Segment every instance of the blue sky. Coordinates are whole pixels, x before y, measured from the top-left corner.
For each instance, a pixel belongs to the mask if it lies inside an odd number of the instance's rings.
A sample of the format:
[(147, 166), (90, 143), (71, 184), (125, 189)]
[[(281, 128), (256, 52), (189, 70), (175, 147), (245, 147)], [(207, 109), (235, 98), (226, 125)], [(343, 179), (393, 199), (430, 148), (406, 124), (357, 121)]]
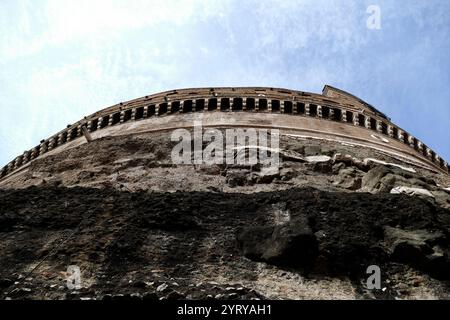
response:
[[(422, 140), (446, 159), (450, 161), (450, 0), (417, 1), (283, 0), (177, 0), (140, 1), (136, 0), (112, 1), (79, 0), (74, 1), (0, 0), (0, 96), (1, 100), (0, 165), (6, 164), (15, 157), (66, 126), (93, 112), (116, 103), (165, 90), (187, 87), (236, 86), (259, 86), (282, 87), (320, 93), (324, 84), (329, 84), (350, 92), (372, 104), (391, 117), (393, 121)], [(381, 11), (381, 30), (367, 29), (366, 22), (370, 15), (366, 11), (369, 5), (378, 5)]]

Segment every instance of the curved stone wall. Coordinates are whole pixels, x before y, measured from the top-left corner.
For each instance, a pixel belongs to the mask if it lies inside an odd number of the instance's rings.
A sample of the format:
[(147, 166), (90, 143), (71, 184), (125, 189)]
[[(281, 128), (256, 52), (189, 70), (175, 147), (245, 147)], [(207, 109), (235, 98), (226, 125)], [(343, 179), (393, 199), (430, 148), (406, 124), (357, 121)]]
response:
[(397, 140), (415, 151), (415, 156), (441, 172), (450, 173), (450, 167), (447, 162), (414, 136), (392, 123), (388, 117), (360, 99), (344, 91), (329, 86), (325, 86), (322, 94), (318, 94), (284, 89), (266, 88), (209, 88), (176, 90), (164, 92), (121, 103), (95, 113), (83, 119), (41, 142), (35, 147), (26, 151), (0, 170), (0, 179), (4, 178), (40, 156), (81, 136), (83, 125), (91, 132), (133, 121), (137, 121), (153, 117), (160, 117), (168, 115), (202, 112), (236, 112), (286, 114), (299, 117), (300, 124), (302, 117), (311, 117), (329, 121), (344, 123), (350, 126), (357, 126), (374, 132), (374, 136), (383, 141), (383, 135)]

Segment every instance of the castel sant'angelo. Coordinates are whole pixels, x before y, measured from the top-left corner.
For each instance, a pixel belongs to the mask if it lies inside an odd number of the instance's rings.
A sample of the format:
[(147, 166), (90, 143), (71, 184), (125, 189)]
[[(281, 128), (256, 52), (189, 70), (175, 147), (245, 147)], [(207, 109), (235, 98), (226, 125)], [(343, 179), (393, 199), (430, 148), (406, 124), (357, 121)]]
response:
[[(321, 94), (274, 88), (254, 87), (183, 89), (154, 94), (105, 108), (74, 123), (14, 159), (0, 170), (0, 289), (5, 298), (92, 299), (254, 299), (275, 298), (279, 299), (450, 298), (450, 166), (441, 156), (416, 137), (393, 123), (390, 118), (368, 103), (345, 91), (326, 85)], [(280, 146), (274, 151), (280, 158), (278, 171), (265, 171), (257, 164), (175, 164), (170, 157), (175, 143), (170, 134), (177, 129), (193, 130), (194, 122), (201, 122), (203, 130), (237, 128), (278, 129)], [(382, 273), (382, 288), (367, 288), (367, 267), (377, 265)], [(66, 286), (67, 266), (78, 266), (81, 271), (80, 285), (74, 289)]]

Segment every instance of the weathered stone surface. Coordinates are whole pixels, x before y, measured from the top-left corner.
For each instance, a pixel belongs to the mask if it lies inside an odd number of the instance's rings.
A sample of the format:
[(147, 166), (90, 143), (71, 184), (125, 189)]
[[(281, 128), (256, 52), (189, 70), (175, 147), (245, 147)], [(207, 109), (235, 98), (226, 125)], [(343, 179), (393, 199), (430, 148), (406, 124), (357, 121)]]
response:
[[(368, 298), (398, 298), (407, 293), (414, 297), (421, 297), (414, 288), (425, 288), (432, 292), (425, 297), (450, 298), (447, 286), (435, 278), (444, 275), (449, 247), (450, 214), (442, 204), (448, 202), (446, 190), (437, 189), (433, 179), (442, 186), (450, 186), (448, 180), (435, 164), (423, 159), (423, 152), (410, 157), (414, 149), (400, 140), (393, 139), (384, 134), (391, 142), (383, 147), (371, 143), (373, 131), (348, 122), (323, 120), (317, 115), (292, 115), (275, 112), (202, 112), (197, 110), (167, 117), (152, 115), (145, 108), (145, 116), (128, 122), (101, 128), (92, 134), (94, 140), (88, 145), (75, 138), (28, 163), (26, 168), (1, 181), (0, 199), (0, 280), (1, 292), (17, 289), (13, 298), (64, 298), (67, 292), (63, 276), (68, 264), (80, 263), (86, 288), (66, 296), (75, 299), (97, 299), (109, 294), (111, 299), (231, 299)], [(174, 146), (165, 130), (181, 127), (188, 128), (196, 118), (211, 127), (218, 125), (228, 127), (253, 125), (280, 128), (280, 148), (269, 148), (282, 159), (279, 172), (267, 172), (259, 165), (174, 165), (169, 157)], [(391, 281), (384, 293), (362, 293), (366, 267), (371, 264), (381, 265), (384, 279)], [(401, 194), (388, 194), (396, 185), (427, 190), (435, 196), (435, 202)], [(54, 252), (33, 275), (33, 281), (18, 282), (16, 273), (28, 270), (50, 252)], [(267, 89), (266, 94), (281, 101), (292, 101), (293, 95)], [(349, 191), (358, 190), (363, 175), (367, 177), (366, 188), (377, 194)], [(394, 227), (412, 235), (398, 232), (385, 237), (384, 227)], [(52, 251), (73, 230), (77, 230), (76, 235)], [(132, 107), (149, 105), (149, 100), (135, 101)], [(410, 161), (406, 165), (398, 155), (405, 152)], [(223, 94), (238, 94), (240, 90), (223, 89)], [(435, 239), (426, 234), (432, 231), (443, 236)], [(379, 166), (384, 173), (377, 175), (374, 169)], [(206, 89), (205, 95), (218, 98)], [(319, 94), (305, 99), (320, 99)], [(405, 170), (410, 165), (416, 172)]]
[(332, 158), (326, 155), (318, 155), (316, 156), (309, 156), (305, 157), (305, 161), (309, 162), (310, 163), (317, 163), (330, 162), (331, 159)]
[(418, 196), (429, 197), (434, 198), (434, 196), (431, 192), (427, 190), (422, 188), (418, 188), (402, 186), (398, 186), (391, 189), (390, 193), (395, 194), (406, 194), (412, 196)]
[(444, 208), (450, 209), (450, 191), (438, 190), (434, 190), (432, 193), (434, 197), (437, 204)]
[(310, 265), (313, 261), (317, 252), (317, 241), (305, 218), (298, 218), (287, 223), (273, 226), (261, 226), (245, 228), (237, 234), (237, 238), (240, 245), (245, 256), (257, 261), (266, 261), (273, 264), (283, 265), (306, 266)]
[(398, 168), (405, 171), (412, 173), (416, 173), (416, 169), (415, 171), (413, 168), (402, 165), (397, 164), (395, 163), (391, 163), (377, 159), (371, 158), (366, 158), (362, 161), (369, 166), (373, 166), (379, 164), (380, 164), (384, 165), (388, 167)]
[(428, 190), (432, 190), (436, 188), (436, 185), (434, 181), (413, 173), (407, 172), (401, 169), (393, 167), (389, 167), (382, 165), (377, 165), (366, 173), (362, 180), (362, 191), (374, 193), (377, 192), (388, 192), (397, 186), (403, 186), (427, 189)]
[(365, 173), (353, 167), (349, 167), (351, 168), (346, 168), (340, 169), (337, 176), (334, 180), (333, 185), (338, 186), (345, 189), (353, 190), (357, 190), (361, 188), (362, 182), (362, 177)]
[(442, 232), (438, 231), (433, 232), (426, 230), (404, 230), (399, 228), (385, 227), (384, 229), (385, 241), (388, 252), (393, 260), (410, 264), (415, 267), (429, 272), (433, 275), (440, 278), (450, 279), (450, 261), (448, 255), (448, 248), (444, 249), (443, 245), (447, 243), (448, 239)]
[(228, 170), (226, 174), (226, 180), (227, 184), (231, 187), (242, 186), (246, 185), (249, 182), (247, 178), (248, 177), (250, 173), (249, 171), (229, 170)]

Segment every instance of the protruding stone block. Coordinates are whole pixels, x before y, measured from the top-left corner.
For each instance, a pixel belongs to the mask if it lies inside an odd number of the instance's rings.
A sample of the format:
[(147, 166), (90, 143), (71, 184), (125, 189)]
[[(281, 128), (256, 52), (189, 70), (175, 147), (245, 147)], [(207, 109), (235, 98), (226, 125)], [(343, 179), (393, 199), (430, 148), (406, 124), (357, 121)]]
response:
[(376, 120), (376, 131), (380, 133), (382, 133), (382, 121), (378, 120)]
[(329, 119), (334, 119), (335, 110), (332, 108), (330, 108), (329, 111)]
[(320, 118), (324, 117), (323, 116), (322, 111), (322, 107), (323, 106), (319, 105), (317, 107), (317, 116)]
[(93, 140), (92, 137), (89, 132), (85, 126), (82, 126), (81, 129), (81, 131), (87, 142), (89, 143)]
[(21, 167), (23, 160), (22, 156), (18, 156), (14, 161), (14, 170), (19, 168), (20, 167)]
[(23, 164), (25, 164), (29, 162), (30, 161), (30, 157), (31, 153), (30, 151), (25, 151), (22, 156), (23, 162)]
[(57, 146), (59, 146), (63, 144), (63, 133), (59, 133), (61, 134), (58, 134), (57, 141), (56, 140)]
[(39, 147), (36, 147), (32, 149), (31, 154), (31, 158), (34, 159), (38, 157), (39, 155)]
[(424, 147), (423, 143), (420, 141), (418, 141), (417, 144), (417, 150), (421, 152), (423, 151), (423, 147)]
[(387, 128), (388, 135), (393, 138), (397, 138), (395, 137), (394, 136), (394, 132), (393, 127), (392, 125), (388, 125)]
[(101, 126), (103, 122), (103, 117), (100, 117), (98, 120), (97, 126), (97, 130), (100, 130), (101, 128)]
[[(184, 111), (184, 101), (180, 101), (180, 105), (179, 109), (180, 111), (178, 112), (183, 113)], [(218, 105), (219, 103), (220, 99), (219, 101), (218, 99)]]
[(48, 151), (48, 146), (46, 141), (44, 141), (44, 142), (40, 144), (40, 148), (39, 153), (42, 154)]
[(56, 139), (53, 137), (49, 139), (48, 146), (48, 150), (50, 150), (54, 149), (57, 145)]
[(370, 117), (365, 117), (365, 122), (364, 124), (365, 128), (370, 129), (371, 129)]
[(359, 118), (358, 114), (354, 113), (353, 116), (353, 123), (355, 126), (359, 126), (360, 125), (359, 122)]
[(67, 132), (67, 141), (69, 141), (73, 140), (73, 131), (77, 129), (69, 129)]
[(245, 111), (247, 110), (247, 98), (243, 97), (245, 98), (242, 98), (242, 110)]
[(414, 137), (410, 135), (408, 137), (408, 144), (412, 147), (414, 148), (415, 146), (414, 141)]
[(7, 173), (11, 173), (14, 169), (14, 162), (10, 162), (7, 166)]
[(298, 108), (297, 106), (298, 102), (297, 104), (294, 100), (292, 103), (292, 110), (293, 114), (297, 114), (298, 112)]

